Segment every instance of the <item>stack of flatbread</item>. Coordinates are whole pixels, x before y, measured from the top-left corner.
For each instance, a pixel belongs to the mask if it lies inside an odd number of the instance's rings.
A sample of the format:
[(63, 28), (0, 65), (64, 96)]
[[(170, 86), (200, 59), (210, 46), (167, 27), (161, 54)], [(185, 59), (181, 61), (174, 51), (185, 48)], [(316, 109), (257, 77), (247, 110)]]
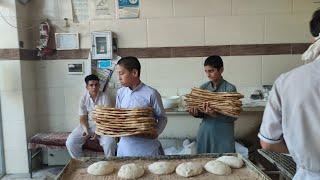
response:
[(219, 113), (229, 116), (234, 117), (239, 117), (240, 114), (242, 110), (242, 102), (239, 100), (244, 97), (242, 94), (234, 92), (212, 92), (205, 90), (204, 90), (197, 88), (192, 88), (192, 89), (191, 93), (186, 95), (186, 97), (185, 102), (186, 100), (187, 107), (197, 107), (200, 111), (204, 112), (204, 102), (208, 102), (210, 108), (214, 110)]
[(151, 136), (156, 134), (156, 122), (153, 116), (152, 108), (136, 109), (122, 109), (106, 107), (96, 106), (94, 111), (92, 112), (92, 116), (96, 123), (96, 134), (101, 135), (107, 135), (113, 137), (129, 136), (136, 135), (140, 135)]

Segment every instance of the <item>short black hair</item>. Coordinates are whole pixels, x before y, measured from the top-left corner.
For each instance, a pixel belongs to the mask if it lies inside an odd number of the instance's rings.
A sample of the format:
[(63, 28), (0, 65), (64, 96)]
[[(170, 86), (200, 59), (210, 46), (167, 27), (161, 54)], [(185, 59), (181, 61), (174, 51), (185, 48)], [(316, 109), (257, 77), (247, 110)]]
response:
[(98, 76), (97, 76), (93, 74), (92, 74), (90, 75), (89, 75), (85, 77), (85, 82), (87, 86), (89, 82), (89, 81), (94, 80), (99, 81), (99, 80)]
[(138, 71), (138, 75), (140, 76), (141, 66), (139, 61), (136, 57), (130, 56), (126, 56), (128, 57), (122, 57), (117, 63), (117, 65), (123, 66), (123, 67), (131, 72), (132, 70), (136, 69)]
[(211, 55), (213, 56), (209, 56), (206, 60), (205, 59), (204, 66), (210, 66), (217, 69), (218, 70), (220, 70), (223, 66), (223, 62), (221, 57), (216, 55)]
[(313, 13), (313, 14), (312, 18), (309, 24), (310, 26), (310, 31), (313, 37), (318, 37), (320, 32), (320, 9), (319, 9), (317, 10)]

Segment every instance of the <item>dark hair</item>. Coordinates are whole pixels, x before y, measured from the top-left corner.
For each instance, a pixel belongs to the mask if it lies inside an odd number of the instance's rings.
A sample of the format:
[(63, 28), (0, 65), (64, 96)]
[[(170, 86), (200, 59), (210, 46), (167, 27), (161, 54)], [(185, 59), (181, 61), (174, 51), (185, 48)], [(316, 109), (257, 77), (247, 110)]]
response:
[(139, 61), (136, 57), (130, 56), (126, 57), (124, 57), (119, 60), (117, 64), (118, 65), (122, 66), (126, 69), (130, 71), (134, 70), (135, 68), (138, 72), (139, 77), (140, 76), (141, 66)]
[(89, 81), (94, 80), (99, 81), (99, 80), (98, 76), (97, 76), (93, 74), (92, 74), (90, 75), (89, 75), (85, 77), (85, 82), (87, 86), (89, 82)]
[(319, 9), (317, 10), (313, 13), (313, 14), (312, 18), (309, 24), (310, 26), (310, 31), (313, 37), (318, 37), (320, 32), (320, 9)]
[(212, 55), (214, 56), (210, 56), (205, 60), (204, 65), (205, 66), (210, 66), (217, 69), (218, 70), (220, 70), (223, 66), (223, 62), (221, 57), (216, 55)]

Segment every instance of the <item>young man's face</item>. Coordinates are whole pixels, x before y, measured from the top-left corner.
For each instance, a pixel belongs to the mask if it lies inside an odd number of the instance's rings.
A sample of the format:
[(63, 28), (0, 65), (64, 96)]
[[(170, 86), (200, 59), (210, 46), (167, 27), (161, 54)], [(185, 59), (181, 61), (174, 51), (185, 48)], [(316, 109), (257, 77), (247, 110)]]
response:
[(99, 90), (100, 85), (98, 80), (90, 80), (86, 86), (86, 87), (90, 94), (96, 94), (100, 91)]
[(139, 76), (137, 74), (137, 70), (133, 69), (135, 70), (130, 71), (122, 66), (121, 65), (117, 65), (117, 67), (118, 77), (121, 84), (122, 85), (126, 87), (130, 86), (134, 79), (139, 78)]
[(204, 66), (205, 72), (208, 78), (212, 81), (217, 81), (221, 79), (223, 70), (223, 66), (219, 71), (218, 69), (208, 65), (206, 66)]

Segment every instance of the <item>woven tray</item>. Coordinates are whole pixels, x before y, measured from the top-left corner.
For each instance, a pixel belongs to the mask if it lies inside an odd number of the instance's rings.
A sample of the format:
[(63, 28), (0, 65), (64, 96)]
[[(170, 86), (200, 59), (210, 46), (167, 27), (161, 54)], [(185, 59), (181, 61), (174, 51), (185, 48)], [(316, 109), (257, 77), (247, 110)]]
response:
[[(160, 160), (171, 161), (177, 165), (183, 162), (192, 161), (199, 162), (203, 165), (207, 162), (223, 155), (237, 156), (243, 159), (245, 166), (239, 169), (232, 169), (232, 173), (228, 176), (219, 176), (209, 173), (204, 170), (203, 174), (190, 178), (188, 179), (196, 179), (204, 180), (214, 179), (221, 180), (226, 179), (230, 180), (234, 179), (239, 180), (255, 180), (259, 179), (264, 180), (272, 180), (257, 168), (248, 160), (244, 158), (238, 154), (205, 154), (203, 155), (198, 155), (170, 156), (148, 157), (150, 158), (145, 157), (141, 158), (137, 157), (114, 157), (105, 159), (93, 158), (84, 158), (80, 160), (76, 160), (72, 159), (66, 166), (56, 179), (61, 180), (109, 180), (120, 179), (117, 177), (117, 173), (121, 165), (133, 162), (144, 166), (145, 174), (139, 179), (144, 180), (167, 179), (165, 180), (187, 179), (183, 177), (179, 176), (175, 173), (168, 175), (155, 175), (151, 173), (147, 170), (147, 166), (152, 163)], [(112, 174), (105, 176), (95, 176), (91, 175), (86, 172), (87, 167), (93, 163), (102, 160), (108, 160), (113, 161), (116, 167), (114, 172)]]

